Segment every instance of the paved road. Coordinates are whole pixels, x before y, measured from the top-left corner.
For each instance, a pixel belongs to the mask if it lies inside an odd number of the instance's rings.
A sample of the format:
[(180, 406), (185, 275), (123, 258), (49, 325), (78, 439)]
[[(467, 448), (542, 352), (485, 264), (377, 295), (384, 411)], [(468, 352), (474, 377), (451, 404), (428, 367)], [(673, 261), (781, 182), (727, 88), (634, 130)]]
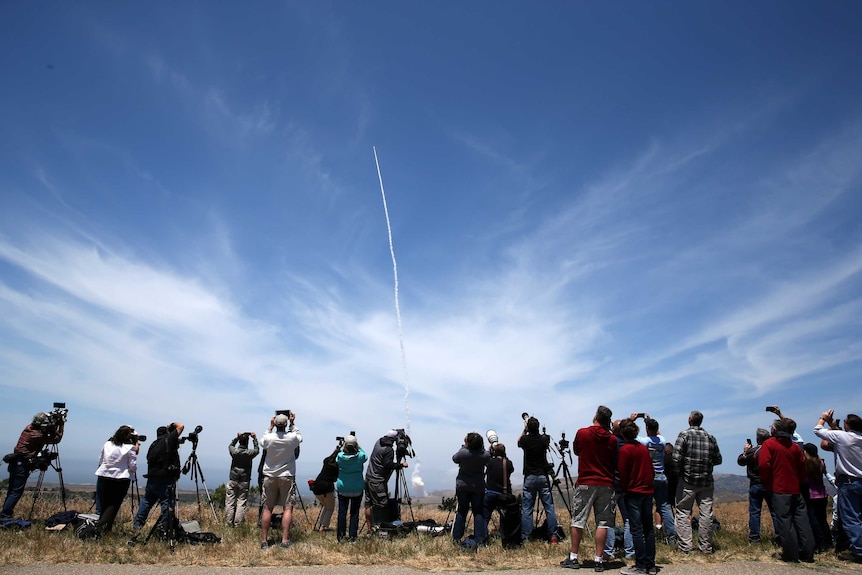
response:
[[(98, 564), (35, 564), (31, 565), (0, 565), (0, 575), (120, 575), (227, 575), (428, 575), (429, 571), (423, 571), (397, 566), (353, 566), (349, 565), (317, 566), (237, 567), (177, 566)], [(801, 575), (825, 574), (832, 575), (862, 575), (862, 565), (851, 565), (839, 568), (831, 568), (752, 562), (730, 562), (721, 564), (685, 564), (664, 566), (660, 575), (685, 575), (695, 573), (699, 575)], [(567, 575), (574, 572), (557, 567), (550, 568), (495, 571), (444, 571), (445, 575), (463, 575), (480, 573), (484, 575)], [(608, 570), (608, 575), (616, 575), (620, 571)], [(584, 568), (584, 575), (594, 572)]]

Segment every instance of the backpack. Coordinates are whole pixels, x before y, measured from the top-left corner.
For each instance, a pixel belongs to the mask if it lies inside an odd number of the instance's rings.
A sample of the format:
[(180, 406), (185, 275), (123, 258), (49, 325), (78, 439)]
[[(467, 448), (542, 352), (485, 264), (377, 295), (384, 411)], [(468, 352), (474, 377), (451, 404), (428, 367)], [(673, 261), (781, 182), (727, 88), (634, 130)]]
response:
[(169, 459), (168, 440), (168, 433), (155, 439), (148, 449), (147, 454), (148, 472), (167, 469), (170, 463)]

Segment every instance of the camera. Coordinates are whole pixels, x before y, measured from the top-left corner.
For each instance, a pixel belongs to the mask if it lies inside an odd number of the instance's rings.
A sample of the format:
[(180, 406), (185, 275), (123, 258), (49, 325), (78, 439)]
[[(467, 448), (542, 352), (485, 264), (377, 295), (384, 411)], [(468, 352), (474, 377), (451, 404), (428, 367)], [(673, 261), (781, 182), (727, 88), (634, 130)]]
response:
[(287, 409), (288, 410), (277, 410), (275, 411), (275, 415), (285, 415), (289, 419), (292, 413), (291, 410)]
[(32, 471), (38, 470), (44, 472), (51, 466), (53, 461), (59, 457), (59, 453), (49, 451), (44, 449), (28, 460), (28, 468)]
[(47, 437), (51, 438), (62, 434), (63, 427), (67, 419), (68, 410), (64, 402), (54, 402), (52, 411), (46, 413), (46, 417), (36, 423), (36, 427)]
[(251, 432), (244, 432), (239, 435), (239, 441), (244, 444), (245, 444), (249, 441), (251, 434)]
[(397, 434), (395, 439), (396, 451), (396, 457), (399, 461), (405, 457), (414, 457), (415, 453), (412, 447), (412, 441), (403, 428), (401, 429), (395, 429)]
[(559, 449), (561, 454), (565, 452), (569, 449), (570, 443), (566, 438), (565, 432), (561, 432), (561, 438), (558, 443)]
[[(345, 438), (345, 436), (336, 436), (336, 440), (339, 448), (342, 448), (344, 444)], [(356, 437), (356, 432), (352, 430), (347, 434), (350, 436)]]
[(198, 434), (202, 432), (203, 428), (201, 425), (197, 425), (193, 431), (188, 433), (187, 436), (179, 438), (179, 443), (181, 444), (186, 442), (187, 440), (192, 442), (193, 448), (197, 446), (198, 440)]
[(143, 434), (138, 434), (133, 432), (129, 437), (126, 443), (133, 445), (137, 443), (142, 443), (147, 440), (147, 436)]

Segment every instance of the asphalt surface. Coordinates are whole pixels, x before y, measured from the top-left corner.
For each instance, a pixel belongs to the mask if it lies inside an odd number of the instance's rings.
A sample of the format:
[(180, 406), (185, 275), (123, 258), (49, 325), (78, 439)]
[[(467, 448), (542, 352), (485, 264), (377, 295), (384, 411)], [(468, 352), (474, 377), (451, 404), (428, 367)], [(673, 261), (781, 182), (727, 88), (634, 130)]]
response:
[[(118, 575), (220, 575), (426, 575), (430, 572), (396, 566), (354, 566), (348, 565), (314, 566), (236, 567), (180, 566), (99, 564), (33, 564), (29, 565), (0, 565), (0, 574), (7, 575)], [(774, 563), (744, 562), (728, 562), (719, 564), (685, 564), (664, 566), (661, 570), (661, 575), (679, 575), (695, 573), (699, 575), (800, 575), (827, 574), (832, 575), (849, 574), (862, 575), (862, 565), (850, 565), (838, 568), (830, 568)], [(480, 573), (484, 575), (563, 575), (574, 572), (554, 565), (547, 568), (538, 569), (479, 571), (444, 571), (448, 575), (458, 575), (470, 573)], [(593, 573), (592, 569), (585, 567), (576, 572)], [(616, 575), (619, 570), (607, 570), (608, 574)]]

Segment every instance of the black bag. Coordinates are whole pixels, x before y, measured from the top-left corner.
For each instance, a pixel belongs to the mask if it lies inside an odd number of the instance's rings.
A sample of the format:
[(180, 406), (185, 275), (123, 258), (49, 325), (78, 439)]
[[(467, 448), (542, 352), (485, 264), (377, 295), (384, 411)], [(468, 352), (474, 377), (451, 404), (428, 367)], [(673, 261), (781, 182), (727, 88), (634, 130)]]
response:
[(75, 531), (78, 538), (83, 540), (96, 539), (100, 538), (100, 533), (96, 521), (88, 517), (82, 517), (79, 515), (76, 522)]
[(161, 470), (167, 468), (169, 464), (168, 441), (168, 433), (155, 439), (148, 449), (146, 458), (149, 470)]
[(184, 534), (184, 540), (190, 544), (213, 544), (221, 542), (221, 538), (211, 532), (192, 532)]
[(521, 511), (521, 506), (516, 498), (513, 501), (500, 506), (501, 520), (500, 527), (502, 543), (503, 548), (510, 549), (522, 546)]

